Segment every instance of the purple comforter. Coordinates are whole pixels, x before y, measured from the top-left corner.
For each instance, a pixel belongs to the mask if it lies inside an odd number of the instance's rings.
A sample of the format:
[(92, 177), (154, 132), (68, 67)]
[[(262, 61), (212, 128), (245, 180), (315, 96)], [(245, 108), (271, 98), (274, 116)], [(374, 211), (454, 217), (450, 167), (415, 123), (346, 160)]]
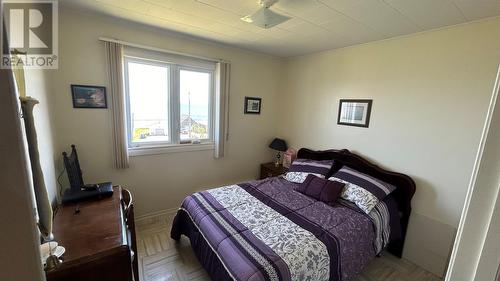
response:
[(344, 281), (351, 280), (377, 254), (374, 246), (375, 236), (374, 225), (369, 216), (354, 208), (341, 204), (330, 206), (295, 191), (296, 185), (279, 177), (213, 189), (193, 194), (185, 199), (174, 221), (171, 233), (172, 238), (178, 240), (181, 234), (187, 235), (199, 260), (214, 280), (321, 280)]

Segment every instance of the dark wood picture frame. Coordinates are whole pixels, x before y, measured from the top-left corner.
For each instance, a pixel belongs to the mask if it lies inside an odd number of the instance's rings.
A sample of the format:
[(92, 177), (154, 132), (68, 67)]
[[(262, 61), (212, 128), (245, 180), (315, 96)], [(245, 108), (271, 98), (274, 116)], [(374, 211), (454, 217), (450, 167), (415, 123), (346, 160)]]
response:
[[(371, 111), (373, 100), (371, 99), (340, 99), (339, 102), (338, 115), (337, 124), (339, 125), (343, 125), (368, 128), (369, 126)], [(357, 123), (345, 122), (341, 121), (342, 109), (342, 104), (344, 103), (366, 103), (367, 107), (366, 108), (366, 115), (365, 122), (363, 123)]]
[[(244, 106), (244, 113), (247, 114), (260, 114), (261, 110), (262, 98), (256, 97), (245, 97)], [(248, 108), (248, 102), (251, 101), (258, 102), (258, 110)]]
[[(73, 108), (93, 108), (97, 109), (108, 108), (107, 103), (107, 99), (106, 88), (103, 86), (81, 85), (73, 84), (71, 86)], [(102, 95), (101, 99), (96, 101), (95, 98), (92, 101), (91, 92), (93, 91), (100, 91)]]

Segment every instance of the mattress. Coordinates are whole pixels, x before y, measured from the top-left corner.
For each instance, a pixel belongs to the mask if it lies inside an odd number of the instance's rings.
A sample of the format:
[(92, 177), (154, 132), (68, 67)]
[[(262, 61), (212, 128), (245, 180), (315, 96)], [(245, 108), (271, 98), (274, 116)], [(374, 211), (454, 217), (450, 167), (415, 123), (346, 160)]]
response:
[(382, 202), (369, 214), (365, 214), (353, 204), (341, 200), (331, 206), (295, 191), (297, 185), (288, 181), (281, 177), (275, 177), (262, 180), (220, 187), (192, 194), (185, 199), (174, 220), (170, 236), (177, 241), (182, 234), (189, 237), (192, 246), (200, 262), (214, 280), (317, 280), (348, 281), (353, 279), (373, 257), (377, 255), (391, 239), (391, 232), (397, 233), (391, 223), (391, 216), (394, 212), (393, 205)]

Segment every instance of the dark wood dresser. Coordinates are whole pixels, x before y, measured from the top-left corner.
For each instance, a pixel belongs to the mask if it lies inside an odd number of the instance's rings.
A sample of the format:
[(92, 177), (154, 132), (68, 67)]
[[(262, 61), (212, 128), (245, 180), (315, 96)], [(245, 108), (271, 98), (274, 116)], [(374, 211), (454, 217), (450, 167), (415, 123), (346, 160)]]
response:
[(134, 277), (138, 281), (137, 260), (134, 253), (137, 253), (135, 241), (135, 226), (134, 222), (132, 197), (129, 191), (118, 186), (116, 186), (112, 197), (73, 204), (63, 205), (57, 212), (54, 219), (53, 233), (56, 241), (67, 250), (62, 257), (63, 263), (56, 269), (45, 273), (48, 281), (81, 281), (85, 280), (100, 281), (110, 280), (119, 281), (131, 281)]

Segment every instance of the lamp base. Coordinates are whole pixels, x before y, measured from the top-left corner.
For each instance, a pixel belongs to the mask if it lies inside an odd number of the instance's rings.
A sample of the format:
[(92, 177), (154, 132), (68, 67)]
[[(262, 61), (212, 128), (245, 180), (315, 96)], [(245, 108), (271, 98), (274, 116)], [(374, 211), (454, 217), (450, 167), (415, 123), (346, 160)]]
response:
[(49, 256), (46, 261), (46, 265), (44, 269), (46, 271), (51, 271), (59, 267), (62, 262), (57, 256), (52, 254), (52, 255)]
[(275, 166), (277, 167), (281, 165), (280, 161), (281, 155), (280, 151), (279, 153), (278, 151), (276, 155)]

